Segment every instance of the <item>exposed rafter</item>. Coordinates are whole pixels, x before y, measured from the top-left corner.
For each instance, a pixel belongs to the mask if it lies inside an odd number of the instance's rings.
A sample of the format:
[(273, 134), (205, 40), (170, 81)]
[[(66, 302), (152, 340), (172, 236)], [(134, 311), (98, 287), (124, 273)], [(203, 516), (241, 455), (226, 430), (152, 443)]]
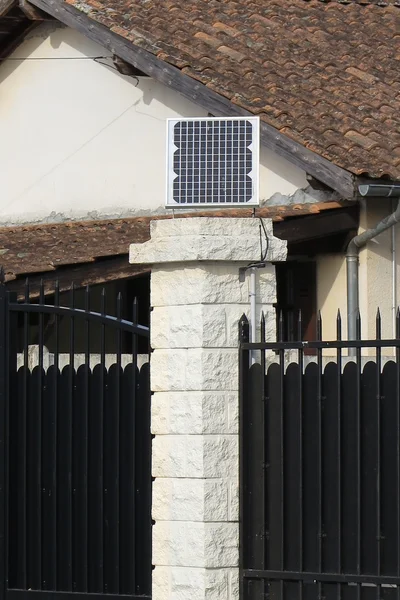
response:
[(32, 4), (26, 0), (19, 0), (18, 5), (20, 9), (28, 19), (34, 21), (38, 21), (53, 20), (53, 17), (47, 13), (39, 9)]

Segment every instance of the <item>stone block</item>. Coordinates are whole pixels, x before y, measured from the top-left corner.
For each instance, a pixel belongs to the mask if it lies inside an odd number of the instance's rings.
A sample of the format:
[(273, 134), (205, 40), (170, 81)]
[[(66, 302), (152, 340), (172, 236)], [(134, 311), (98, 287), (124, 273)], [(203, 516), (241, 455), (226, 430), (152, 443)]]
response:
[[(166, 600), (164, 599), (172, 600), (171, 591), (171, 573), (172, 569), (169, 567), (159, 566), (155, 566), (152, 573), (152, 600)], [(199, 596), (199, 600), (202, 598)]]
[(168, 566), (205, 567), (205, 524), (193, 522), (173, 522), (157, 521), (153, 527), (153, 564), (157, 565)]
[(277, 301), (276, 298), (276, 270), (274, 265), (270, 263), (266, 263), (264, 268), (258, 270), (257, 285), (256, 289), (257, 301), (262, 304), (273, 304)]
[(153, 439), (152, 464), (152, 473), (153, 477), (170, 478), (178, 478), (182, 477), (195, 478), (217, 478), (226, 477), (231, 478), (237, 476), (238, 462), (238, 442), (237, 435), (158, 435)]
[(161, 521), (225, 522), (229, 521), (228, 513), (229, 503), (230, 482), (225, 479), (217, 479), (213, 480), (181, 478), (173, 479), (156, 478), (153, 484), (153, 496), (152, 515), (154, 520)]
[(154, 520), (159, 521), (204, 521), (204, 513), (205, 481), (202, 479), (174, 478), (156, 478), (153, 484), (153, 492), (152, 515)]
[(177, 567), (172, 569), (171, 576), (171, 600), (204, 600), (205, 572), (202, 568), (181, 568)]
[(225, 522), (229, 521), (229, 516), (228, 512), (229, 508), (229, 481), (226, 479), (214, 479), (210, 480), (204, 480), (204, 502), (203, 521), (208, 522)]
[[(228, 348), (238, 348), (238, 323), (244, 312), (249, 319), (249, 308), (241, 305), (220, 304), (218, 305), (198, 305), (163, 307), (157, 307), (152, 311), (151, 320), (151, 345), (154, 350), (163, 349)], [(276, 311), (272, 303), (258, 304), (256, 310), (257, 330), (260, 330), (261, 313), (264, 313), (267, 338), (276, 334)]]
[(233, 396), (235, 398), (239, 395), (235, 392), (205, 392), (201, 395), (203, 396), (202, 413), (202, 433), (215, 434), (219, 434), (230, 433), (228, 418), (228, 403)]
[(189, 567), (172, 567), (156, 566), (153, 573), (152, 600), (239, 600), (239, 577), (237, 569), (222, 568), (220, 569), (212, 569)]
[[(203, 421), (203, 392), (155, 392), (152, 397), (151, 422), (151, 429), (153, 434), (201, 434), (204, 428)], [(222, 398), (225, 396), (221, 393)]]
[(227, 427), (228, 433), (234, 433), (238, 434), (239, 430), (239, 399), (238, 394), (227, 394), (227, 406), (228, 410), (227, 419), (228, 417)]
[[(189, 219), (185, 218), (178, 218), (167, 220), (153, 220), (150, 224), (150, 229), (151, 239), (161, 239), (167, 237), (186, 236), (201, 235), (206, 237), (225, 236), (230, 239), (233, 235), (255, 237), (259, 242), (259, 221), (248, 217), (234, 218), (227, 219), (223, 217), (196, 217), (194, 216)], [(269, 238), (273, 238), (273, 225), (271, 219), (262, 219)]]
[(229, 481), (228, 486), (228, 491), (229, 495), (228, 500), (229, 504), (228, 505), (228, 521), (239, 521), (239, 482), (235, 477), (233, 480)]
[[(187, 382), (189, 375), (187, 371), (189, 366), (188, 350), (180, 349), (172, 350), (157, 350), (152, 353), (150, 378), (151, 380), (151, 388), (153, 392), (162, 391), (183, 391), (189, 389)], [(199, 374), (196, 372), (196, 378), (199, 379)]]
[(238, 303), (244, 304), (248, 302), (248, 285), (246, 281), (239, 282), (239, 267), (245, 265), (240, 263), (219, 265), (215, 263), (203, 263), (205, 264), (168, 265), (161, 267), (155, 265), (152, 270), (151, 279), (151, 303), (153, 307), (162, 306), (185, 306), (193, 304)]
[(205, 566), (209, 568), (215, 568), (234, 567), (238, 566), (239, 556), (239, 528), (238, 523), (204, 523), (204, 540)]
[(207, 569), (205, 572), (205, 593), (204, 600), (230, 600), (229, 593), (229, 569)]
[(201, 305), (191, 305), (189, 306), (180, 306), (154, 307), (151, 316), (151, 345), (153, 349), (168, 348), (187, 348), (189, 347), (198, 348), (202, 346), (202, 335), (203, 327), (201, 309)]
[(238, 432), (238, 392), (214, 392), (154, 392), (152, 399), (152, 421), (151, 428), (153, 434), (161, 435), (174, 434), (226, 434)]
[(223, 306), (217, 305), (199, 305), (160, 307), (155, 307), (151, 315), (151, 344), (153, 349), (168, 348), (193, 348), (208, 347), (223, 348), (227, 346), (226, 339), (226, 316)]
[(164, 391), (217, 391), (221, 390), (233, 391), (238, 389), (238, 362), (236, 349), (200, 349), (167, 349), (155, 350), (152, 355), (151, 364), (151, 387), (153, 392)]
[[(202, 304), (249, 304), (249, 270), (242, 282), (239, 277), (239, 268), (246, 266), (246, 263), (235, 263), (220, 265), (216, 263), (205, 263), (193, 265), (167, 265), (163, 267), (154, 266), (151, 277), (151, 302), (153, 307), (162, 306), (182, 306)], [(276, 302), (275, 266), (267, 264), (265, 269), (258, 270), (257, 285), (257, 299), (261, 302), (266, 304)]]
[[(230, 219), (212, 217), (204, 218), (195, 217), (188, 219), (156, 220), (151, 222), (151, 240), (140, 244), (130, 244), (130, 262), (134, 264), (151, 264), (174, 263), (193, 261), (243, 261), (250, 262), (259, 260), (260, 254), (259, 221), (255, 219), (244, 218)], [(285, 260), (287, 252), (285, 242), (273, 236), (271, 220), (264, 220), (265, 225), (268, 230), (269, 244), (266, 258), (269, 262)]]
[(239, 582), (239, 573), (238, 569), (230, 569), (228, 577), (228, 587), (229, 585), (228, 594), (228, 598), (231, 600), (239, 600), (240, 596), (239, 589), (240, 591)]
[(238, 439), (237, 435), (204, 435), (203, 438), (203, 468), (204, 476), (209, 478), (228, 477), (235, 477), (238, 469)]
[(184, 477), (195, 478), (200, 478), (204, 477), (204, 461), (203, 463), (204, 452), (203, 448), (204, 444), (203, 436), (163, 435), (154, 437), (152, 449), (152, 473), (153, 477), (174, 478)]
[(153, 572), (152, 600), (205, 600), (205, 584), (206, 570), (203, 568), (177, 567), (170, 567), (156, 566)]
[(152, 600), (239, 600), (239, 577), (237, 569), (222, 568), (220, 569), (212, 569), (189, 567), (172, 567), (156, 566), (153, 573)]
[(205, 391), (216, 391), (220, 390), (231, 391), (236, 391), (238, 388), (238, 353), (236, 348), (234, 349), (202, 349), (199, 354), (199, 358), (201, 361), (201, 389)]

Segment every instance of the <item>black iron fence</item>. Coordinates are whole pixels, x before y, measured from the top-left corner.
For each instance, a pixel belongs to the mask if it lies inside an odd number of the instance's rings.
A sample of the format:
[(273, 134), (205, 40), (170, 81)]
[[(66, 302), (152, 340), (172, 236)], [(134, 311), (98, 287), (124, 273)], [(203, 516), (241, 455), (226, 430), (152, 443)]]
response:
[[(375, 340), (342, 341), (340, 313), (337, 319), (337, 340), (325, 341), (322, 337), (322, 321), (319, 315), (316, 341), (268, 342), (265, 338), (265, 322), (261, 321), (261, 342), (249, 344), (248, 323), (244, 316), (240, 323), (240, 543), (241, 592), (243, 600), (257, 600), (268, 597), (278, 600), (291, 599), (396, 600), (400, 599), (400, 314), (398, 312), (396, 338), (381, 340), (381, 315), (377, 312)], [(315, 349), (316, 357), (305, 357), (305, 349)], [(361, 334), (361, 323), (358, 317), (358, 333)], [(325, 356), (324, 349), (329, 349), (330, 358)], [(299, 316), (298, 331), (302, 330)]]
[[(100, 311), (91, 310), (91, 292), (85, 290), (83, 307), (77, 308), (74, 287), (69, 294), (69, 305), (60, 306), (59, 292), (56, 286), (52, 304), (46, 300), (42, 286), (38, 303), (30, 303), (28, 283), (24, 301), (20, 303), (0, 284), (0, 593), (8, 598), (17, 600), (34, 596), (58, 598), (82, 595), (135, 598), (151, 596), (151, 454), (149, 364), (138, 367), (138, 340), (149, 340), (149, 329), (137, 324), (137, 304), (131, 306), (131, 320), (122, 319), (122, 296), (117, 297), (115, 315), (107, 315), (106, 294), (102, 293)], [(50, 327), (53, 347), (50, 364), (44, 365), (45, 339)], [(33, 329), (36, 337), (36, 365), (30, 362), (30, 345)], [(100, 354), (93, 367), (91, 339), (99, 340)], [(127, 365), (122, 365), (123, 347), (126, 353), (126, 336), (130, 337), (130, 359)], [(76, 367), (76, 341), (79, 336), (83, 357), (82, 365)], [(59, 347), (62, 342), (68, 356), (65, 366), (61, 367)], [(114, 338), (112, 358), (106, 354), (107, 336)]]

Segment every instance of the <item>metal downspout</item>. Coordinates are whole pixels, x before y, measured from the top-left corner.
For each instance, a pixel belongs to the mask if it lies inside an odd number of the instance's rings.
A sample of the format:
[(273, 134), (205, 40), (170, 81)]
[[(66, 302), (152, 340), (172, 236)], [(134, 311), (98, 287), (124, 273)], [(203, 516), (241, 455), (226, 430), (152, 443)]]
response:
[[(357, 340), (357, 316), (359, 309), (359, 250), (371, 240), (400, 221), (400, 199), (396, 210), (388, 216), (383, 219), (373, 228), (367, 230), (353, 238), (350, 242), (347, 249), (346, 254), (347, 282), (347, 307), (348, 329), (348, 340)], [(355, 349), (349, 349), (349, 354), (354, 357)]]

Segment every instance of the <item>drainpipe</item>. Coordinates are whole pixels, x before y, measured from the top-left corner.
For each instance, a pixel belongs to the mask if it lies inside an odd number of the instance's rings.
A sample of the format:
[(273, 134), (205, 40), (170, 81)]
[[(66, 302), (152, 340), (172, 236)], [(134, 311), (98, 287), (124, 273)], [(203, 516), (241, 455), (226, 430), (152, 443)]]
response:
[[(359, 309), (359, 252), (361, 248), (378, 235), (393, 226), (400, 221), (400, 200), (395, 211), (383, 219), (373, 228), (369, 229), (353, 238), (350, 242), (346, 252), (347, 282), (347, 307), (348, 329), (348, 341), (357, 340), (357, 316)], [(361, 196), (366, 197), (400, 197), (400, 184), (367, 184), (365, 185), (360, 185), (358, 189)], [(355, 356), (355, 348), (349, 348), (349, 355)]]

